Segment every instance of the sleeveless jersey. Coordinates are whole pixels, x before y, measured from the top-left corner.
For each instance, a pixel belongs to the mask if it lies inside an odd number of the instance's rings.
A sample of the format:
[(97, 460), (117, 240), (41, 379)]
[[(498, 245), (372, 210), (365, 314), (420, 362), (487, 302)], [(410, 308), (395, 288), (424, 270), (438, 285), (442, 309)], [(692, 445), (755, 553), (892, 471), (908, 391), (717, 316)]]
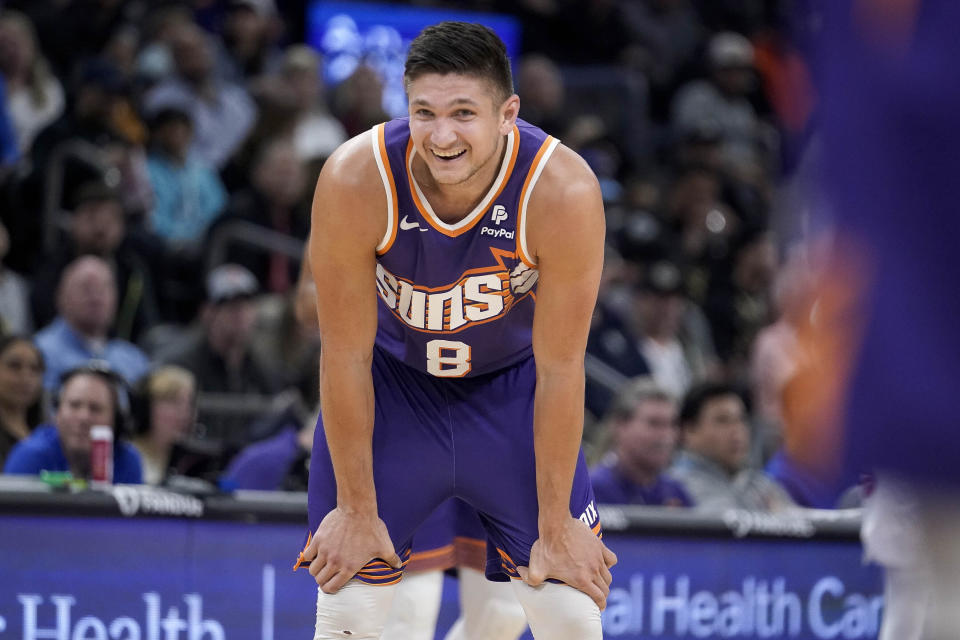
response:
[(559, 141), (520, 119), (506, 138), (505, 153), (494, 182), (480, 203), (460, 221), (448, 225), (436, 216), (412, 174), (414, 151), (406, 117), (375, 126), (370, 137), (387, 198), (388, 226), (377, 252), (378, 328), (376, 346), (415, 369), (440, 377), (479, 376), (514, 364), (532, 355), (532, 327), (538, 271), (526, 247), (525, 230), (526, 207), (540, 174)]

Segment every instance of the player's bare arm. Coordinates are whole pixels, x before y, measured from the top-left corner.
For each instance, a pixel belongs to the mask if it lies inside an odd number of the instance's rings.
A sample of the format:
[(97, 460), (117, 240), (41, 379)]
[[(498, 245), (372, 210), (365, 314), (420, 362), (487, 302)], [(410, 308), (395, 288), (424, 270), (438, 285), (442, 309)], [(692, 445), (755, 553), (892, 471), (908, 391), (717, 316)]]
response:
[(556, 578), (590, 595), (603, 610), (611, 581), (609, 569), (617, 560), (588, 527), (570, 515), (570, 494), (582, 435), (584, 380), (584, 354), (602, 268), (604, 237), (604, 215), (599, 185), (591, 170), (577, 154), (561, 145), (552, 156), (531, 199), (526, 241), (537, 262), (539, 277), (533, 332), (533, 345), (537, 374), (534, 416), (534, 429), (540, 537), (532, 548), (527, 581), (535, 585), (547, 578)]
[(343, 145), (328, 161), (319, 176), (313, 202), (309, 258), (316, 287), (318, 324), (323, 345), (320, 361), (321, 412), (337, 485), (337, 507), (323, 519), (303, 557), (311, 562), (309, 570), (323, 591), (331, 594), (348, 582), (369, 560), (378, 557), (398, 567), (400, 563), (383, 522), (378, 517), (372, 467), (372, 437), (374, 418), (374, 395), (371, 374), (372, 352), (377, 325), (375, 278), (375, 251), (386, 227), (386, 200), (371, 150), (368, 131)]

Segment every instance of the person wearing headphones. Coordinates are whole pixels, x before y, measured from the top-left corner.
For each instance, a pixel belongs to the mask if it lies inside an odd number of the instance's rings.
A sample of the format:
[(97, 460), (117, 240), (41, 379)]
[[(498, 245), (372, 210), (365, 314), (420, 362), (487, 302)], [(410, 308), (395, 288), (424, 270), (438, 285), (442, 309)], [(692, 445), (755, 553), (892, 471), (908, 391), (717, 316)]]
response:
[[(108, 368), (90, 363), (67, 371), (61, 377), (53, 424), (40, 425), (28, 438), (21, 441), (11, 450), (4, 467), (4, 473), (32, 475), (45, 471), (70, 471), (75, 478), (90, 478), (91, 428), (97, 425), (111, 426), (117, 437), (124, 432), (127, 419), (121, 396), (122, 379)], [(143, 477), (140, 455), (130, 443), (114, 437), (114, 483), (141, 484)]]

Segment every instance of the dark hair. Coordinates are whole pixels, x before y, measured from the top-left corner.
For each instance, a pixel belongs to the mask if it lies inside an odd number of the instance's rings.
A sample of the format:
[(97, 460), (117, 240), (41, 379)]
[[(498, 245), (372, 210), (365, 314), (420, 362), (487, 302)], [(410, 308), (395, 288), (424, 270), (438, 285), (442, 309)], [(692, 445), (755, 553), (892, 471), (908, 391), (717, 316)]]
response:
[[(39, 359), (42, 370), (45, 370), (45, 360), (42, 353), (30, 337), (18, 334), (12, 334), (8, 335), (0, 335), (0, 356), (12, 345), (16, 343), (23, 343), (29, 345), (34, 351)], [(44, 408), (43, 393), (41, 392), (36, 401), (27, 408), (26, 415), (27, 424), (30, 429), (34, 428), (42, 422), (44, 418)]]
[(63, 389), (69, 381), (75, 377), (83, 375), (93, 376), (99, 378), (108, 386), (113, 404), (113, 430), (116, 441), (121, 436), (128, 435), (131, 427), (127, 404), (129, 400), (129, 390), (125, 380), (109, 366), (106, 362), (98, 360), (92, 360), (82, 365), (72, 368), (64, 372), (60, 375), (54, 407), (58, 406)]
[(698, 420), (703, 409), (707, 402), (719, 397), (733, 395), (738, 397), (746, 404), (746, 399), (739, 389), (732, 385), (726, 383), (709, 382), (696, 385), (689, 390), (684, 398), (680, 413), (680, 422), (683, 429), (687, 428)]
[(496, 89), (498, 101), (502, 101), (514, 93), (511, 69), (505, 45), (492, 29), (480, 24), (446, 21), (425, 28), (411, 43), (404, 67), (404, 81), (406, 85), (422, 75), (430, 73), (445, 74), (453, 73), (479, 77), (490, 81)]

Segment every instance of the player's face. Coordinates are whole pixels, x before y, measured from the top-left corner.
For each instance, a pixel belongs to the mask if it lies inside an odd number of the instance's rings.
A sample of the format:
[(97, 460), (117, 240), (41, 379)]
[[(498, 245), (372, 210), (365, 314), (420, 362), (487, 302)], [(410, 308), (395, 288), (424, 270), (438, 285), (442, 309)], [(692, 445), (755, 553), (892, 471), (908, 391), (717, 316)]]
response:
[(411, 136), (417, 152), (425, 163), (434, 181), (439, 185), (460, 185), (468, 182), (473, 178), (483, 179), (495, 171), (503, 146), (503, 140), (513, 127), (519, 108), (519, 99), (515, 94), (501, 103), (491, 82), (482, 78), (457, 74), (424, 74), (408, 84), (408, 93)]

